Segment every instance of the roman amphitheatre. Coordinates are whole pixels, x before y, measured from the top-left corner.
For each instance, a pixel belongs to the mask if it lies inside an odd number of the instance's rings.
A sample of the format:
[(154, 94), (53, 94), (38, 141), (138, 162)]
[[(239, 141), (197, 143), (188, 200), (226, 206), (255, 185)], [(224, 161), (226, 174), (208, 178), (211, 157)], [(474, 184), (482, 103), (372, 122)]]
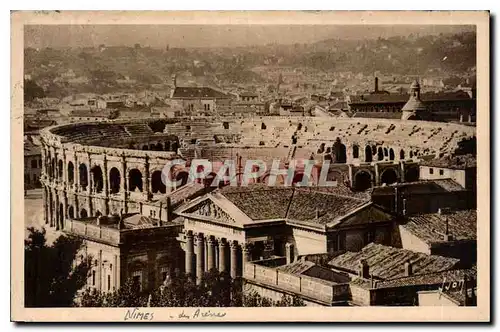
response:
[[(93, 216), (138, 212), (143, 204), (158, 200), (172, 189), (165, 186), (160, 178), (166, 162), (177, 159), (189, 161), (195, 158), (219, 162), (230, 159), (243, 166), (247, 160), (263, 160), (269, 165), (278, 158), (284, 168), (290, 160), (314, 160), (318, 166), (327, 160), (331, 163), (328, 178), (337, 180), (339, 186), (335, 189), (339, 194), (356, 195), (374, 186), (389, 185), (398, 182), (410, 182), (419, 180), (418, 165), (423, 160), (468, 152), (475, 145), (476, 127), (462, 124), (421, 121), (382, 119), (299, 117), (265, 117), (247, 118), (192, 118), (144, 119), (133, 121), (114, 121), (70, 124), (47, 127), (41, 131), (43, 171), (44, 218), (58, 229), (63, 227), (65, 218), (83, 218)], [(186, 183), (188, 172), (184, 167), (173, 167), (170, 178), (178, 180), (180, 186)], [(303, 180), (302, 172), (297, 167), (293, 184)], [(308, 181), (314, 186), (318, 179), (314, 172)], [(266, 182), (269, 174), (265, 172), (256, 182)]]

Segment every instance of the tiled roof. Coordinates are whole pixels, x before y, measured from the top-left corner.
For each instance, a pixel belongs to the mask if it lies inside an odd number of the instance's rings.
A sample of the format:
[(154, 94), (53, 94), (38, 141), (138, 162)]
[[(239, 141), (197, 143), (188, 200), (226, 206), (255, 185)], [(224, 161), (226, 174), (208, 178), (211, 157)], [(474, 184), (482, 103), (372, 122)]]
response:
[(416, 275), (408, 277), (404, 277), (396, 279), (383, 281), (379, 281), (375, 284), (377, 288), (392, 288), (408, 286), (423, 285), (436, 285), (441, 284), (445, 281), (448, 282), (459, 281), (463, 280), (465, 275), (470, 280), (477, 278), (477, 272), (475, 267), (471, 268), (473, 269), (450, 270), (438, 272)]
[(276, 219), (285, 219), (289, 203), (293, 193), (293, 188), (270, 188), (265, 186), (234, 187), (228, 186), (221, 189), (221, 193), (244, 213), (253, 220)]
[(309, 261), (302, 260), (298, 260), (290, 264), (281, 266), (277, 268), (279, 271), (292, 274), (308, 276), (314, 278), (337, 283), (346, 283), (350, 280), (349, 276), (341, 274), (325, 267), (321, 266)]
[(439, 159), (432, 159), (424, 161), (420, 164), (423, 166), (437, 167), (455, 169), (463, 169), (476, 167), (476, 156), (471, 154), (467, 155), (460, 155), (452, 157), (447, 157)]
[(208, 87), (176, 87), (173, 93), (173, 98), (212, 98), (227, 99), (231, 97), (221, 92)]
[(221, 194), (252, 220), (280, 219), (295, 224), (319, 228), (352, 225), (370, 222), (384, 222), (392, 220), (392, 216), (366, 199), (355, 198), (351, 196), (345, 196), (322, 192), (312, 189), (289, 187), (272, 188), (257, 184), (244, 187), (235, 187), (227, 186), (217, 191)]
[(168, 196), (171, 200), (172, 207), (175, 208), (184, 202), (184, 201), (193, 199), (202, 195), (214, 189), (213, 187), (206, 187), (202, 184), (194, 182), (191, 182), (175, 190), (159, 200), (155, 205), (159, 205), (160, 202), (165, 205)]
[(402, 115), (401, 116), (401, 112), (357, 112), (351, 117), (356, 118), (375, 118), (394, 119), (400, 119)]
[(449, 179), (442, 179), (440, 180), (425, 180), (413, 182), (393, 184), (384, 186), (380, 186), (372, 188), (371, 191), (372, 195), (394, 195), (396, 187), (400, 193), (420, 194), (448, 192), (457, 191), (461, 191), (466, 190), (453, 180)]
[(453, 269), (459, 261), (459, 259), (445, 257), (414, 252), (409, 250), (402, 249), (371, 243), (358, 252), (347, 252), (332, 259), (328, 264), (332, 267), (340, 269), (354, 274), (358, 273), (360, 260), (365, 260), (369, 267), (370, 274), (377, 278), (384, 280), (394, 279), (403, 277), (405, 272), (404, 263), (408, 261), (412, 264), (414, 274), (417, 275), (443, 271)]
[[(409, 100), (410, 96), (409, 94), (373, 94), (369, 95), (354, 95), (350, 96), (351, 104), (359, 104), (382, 103), (405, 103)], [(443, 92), (439, 93), (429, 92), (421, 94), (421, 100), (424, 102), (447, 101), (460, 100), (471, 100), (471, 99), (468, 93), (464, 91), (457, 91), (455, 92)]]
[(454, 240), (472, 239), (476, 239), (477, 225), (477, 215), (476, 210), (466, 210), (462, 211), (457, 211), (450, 213), (442, 214), (436, 213), (412, 216), (408, 218), (408, 222), (401, 226), (419, 238), (428, 243), (440, 242), (444, 241), (443, 237), (446, 227), (446, 220), (448, 220), (448, 229)]
[(308, 261), (299, 260), (287, 265), (283, 265), (277, 268), (278, 270), (286, 273), (297, 274), (301, 274), (316, 265), (312, 262)]
[(291, 220), (308, 221), (317, 224), (326, 224), (336, 219), (345, 215), (349, 212), (367, 203), (366, 201), (345, 196), (340, 196), (332, 194), (296, 189), (291, 202), (287, 218)]

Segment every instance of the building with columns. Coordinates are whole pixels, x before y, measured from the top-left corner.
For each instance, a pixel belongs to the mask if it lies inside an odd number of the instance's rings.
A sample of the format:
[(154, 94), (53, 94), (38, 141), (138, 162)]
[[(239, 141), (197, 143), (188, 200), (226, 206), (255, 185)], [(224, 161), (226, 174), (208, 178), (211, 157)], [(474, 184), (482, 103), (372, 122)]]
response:
[(392, 243), (391, 235), (396, 224), (396, 217), (367, 200), (308, 189), (285, 187), (277, 188), (253, 185), (248, 187), (225, 187), (199, 197), (180, 207), (173, 213), (184, 220), (184, 231), (179, 238), (185, 253), (185, 261), (186, 272), (198, 278), (205, 272), (214, 268), (220, 271), (228, 271), (233, 278), (242, 275), (243, 267), (247, 262), (286, 255), (287, 251), (291, 261), (308, 254), (329, 253), (345, 250), (359, 250), (368, 243), (375, 242), (388, 245)]

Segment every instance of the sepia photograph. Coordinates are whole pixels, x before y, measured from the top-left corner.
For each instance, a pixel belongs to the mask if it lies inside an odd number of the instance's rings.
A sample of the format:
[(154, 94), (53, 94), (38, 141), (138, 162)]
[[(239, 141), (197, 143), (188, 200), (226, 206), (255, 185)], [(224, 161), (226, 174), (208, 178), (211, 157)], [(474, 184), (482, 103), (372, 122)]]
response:
[(15, 321), (116, 321), (120, 322), (275, 321), (490, 321), (489, 12), (12, 12), (12, 114), (11, 319)]

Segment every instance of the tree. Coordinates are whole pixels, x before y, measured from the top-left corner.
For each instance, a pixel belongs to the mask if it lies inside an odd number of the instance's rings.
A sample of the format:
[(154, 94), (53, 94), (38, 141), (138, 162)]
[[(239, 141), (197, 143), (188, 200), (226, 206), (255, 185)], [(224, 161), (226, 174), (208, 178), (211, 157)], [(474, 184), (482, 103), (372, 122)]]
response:
[(30, 102), (34, 100), (36, 98), (44, 98), (45, 94), (44, 90), (33, 81), (31, 80), (24, 80), (24, 102)]
[(87, 290), (83, 294), (79, 305), (85, 307), (142, 307), (147, 306), (158, 307), (264, 307), (279, 306), (283, 307), (304, 305), (303, 301), (295, 296), (283, 296), (281, 300), (275, 301), (261, 296), (255, 292), (248, 294), (242, 294), (242, 278), (232, 279), (227, 272), (220, 273), (213, 270), (204, 274), (199, 284), (184, 274), (179, 274), (173, 277), (168, 277), (162, 286), (150, 292), (142, 292), (138, 289), (133, 287), (133, 283), (129, 280), (124, 286), (117, 291), (110, 293), (101, 293), (94, 290)]
[(29, 235), (25, 242), (25, 307), (68, 307), (72, 305), (76, 294), (86, 283), (89, 274), (91, 263), (91, 257), (84, 258), (81, 254), (76, 264), (76, 259), (83, 242), (80, 238), (62, 235), (49, 247), (46, 242), (45, 229), (41, 231), (32, 227), (28, 228)]

